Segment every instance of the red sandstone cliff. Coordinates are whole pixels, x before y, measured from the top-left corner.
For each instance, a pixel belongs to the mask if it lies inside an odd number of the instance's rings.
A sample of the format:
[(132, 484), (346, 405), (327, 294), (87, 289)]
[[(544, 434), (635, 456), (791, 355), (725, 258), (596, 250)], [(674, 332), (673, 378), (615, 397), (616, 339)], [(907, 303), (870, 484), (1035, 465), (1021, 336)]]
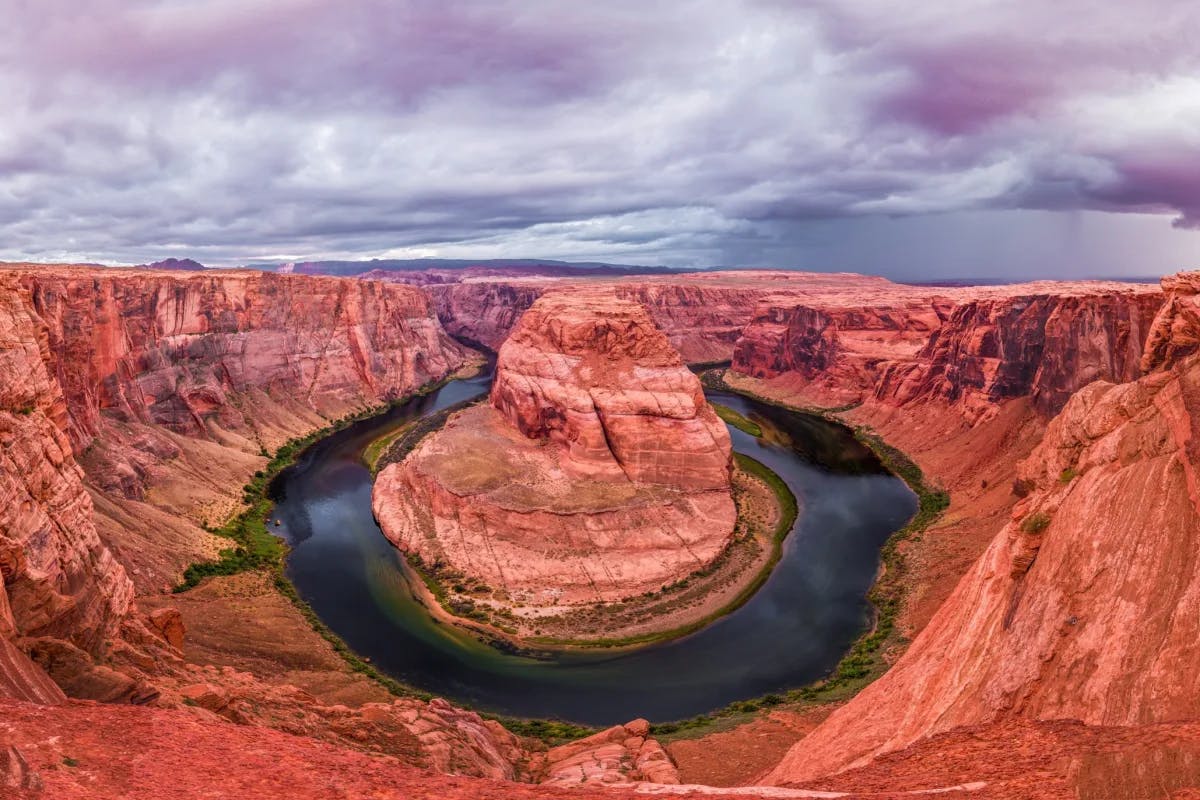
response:
[(158, 591), (174, 582), (183, 564), (210, 557), (214, 549), (196, 523), (220, 524), (236, 507), (239, 489), (264, 462), (262, 453), (327, 424), (329, 420), (401, 396), (460, 367), (467, 353), (441, 329), (423, 292), (410, 287), (344, 279), (232, 271), (193, 273), (30, 267), (8, 272), (43, 343), (43, 363), (61, 392), (60, 417), (75, 456), (86, 472), (100, 533), (124, 563), (140, 589)]
[(901, 286), (861, 292), (862, 297), (850, 299), (843, 293), (782, 294), (764, 299), (738, 341), (730, 373), (734, 383), (742, 376), (767, 382), (758, 389), (820, 406), (869, 400), (890, 408), (931, 400), (954, 407), (971, 423), (994, 416), (1003, 402), (1029, 396), (1035, 408), (1047, 418), (1057, 412), (1074, 392), (1094, 379), (1128, 381), (1138, 377), (1142, 347), (1164, 295), (1150, 286), (1103, 283), (1046, 284), (934, 290)]
[[(1012, 517), (897, 665), (798, 744), (769, 776), (769, 782), (794, 784), (866, 762), (934, 734), (1011, 715), (1037, 720), (1073, 719), (1096, 725), (1142, 725), (1200, 716), (1200, 678), (1195, 669), (1200, 631), (1200, 597), (1194, 533), (1200, 529), (1200, 492), (1197, 488), (1200, 359), (1193, 353), (1198, 332), (1195, 276), (1180, 276), (1163, 282), (1170, 293), (1148, 336), (1144, 364), (1149, 373), (1123, 385), (1097, 379), (1074, 394), (1050, 423), (1041, 443), (1019, 467), (1021, 500), (1013, 508)], [(1037, 328), (1062, 331), (1104, 351), (1117, 342), (1118, 355), (1098, 362), (1127, 375), (1137, 370), (1128, 340), (1157, 301), (1135, 301), (1127, 314), (1103, 298), (1036, 313)], [(1001, 380), (1006, 370), (989, 371), (997, 392), (1008, 386), (1042, 386), (1051, 408), (1072, 352), (1059, 350), (1047, 367), (1044, 355), (1014, 381)], [(1033, 376), (1049, 374), (1049, 384)]]
[[(627, 282), (603, 285), (620, 297), (641, 303), (687, 363), (724, 362), (731, 357), (734, 343), (747, 323), (758, 300), (769, 289), (767, 284), (752, 286), (709, 286), (689, 276), (682, 276), (677, 283)], [(498, 279), (425, 286), (425, 290), (433, 299), (439, 318), (449, 333), (465, 341), (479, 344), (497, 352), (524, 312), (545, 292), (585, 282), (578, 280), (543, 280)]]
[(890, 365), (880, 381), (875, 397), (895, 404), (936, 397), (959, 405), (973, 420), (991, 413), (1001, 401), (1030, 395), (1035, 408), (1048, 417), (1058, 412), (1073, 393), (1094, 380), (1127, 381), (1137, 378), (1142, 348), (1163, 297), (1161, 293), (1136, 290), (1073, 293), (1066, 287), (1057, 293), (974, 300), (957, 305), (943, 327), (937, 329), (913, 362)]
[(47, 637), (68, 640), (91, 655), (101, 655), (132, 603), (133, 588), (124, 571), (100, 540), (92, 518), (93, 508), (67, 435), (68, 416), (62, 391), (47, 369), (49, 350), (47, 337), (14, 276), (0, 273), (0, 524), (0, 638)]
[(781, 295), (764, 298), (735, 345), (731, 370), (735, 373), (765, 380), (776, 380), (779, 385), (802, 391), (813, 400), (834, 403), (860, 401), (872, 392), (881, 374), (894, 364), (911, 362), (948, 317), (952, 302), (944, 298), (925, 295), (898, 287), (895, 295), (887, 294), (870, 303), (847, 304), (847, 298), (818, 298)]
[[(0, 271), (0, 494), (0, 637), (16, 638), (73, 691), (92, 696), (141, 691), (115, 674), (92, 675), (87, 658), (105, 659), (132, 604), (134, 587), (113, 549), (132, 566), (141, 586), (154, 589), (174, 581), (182, 564), (208, 555), (207, 534), (176, 515), (201, 498), (233, 495), (263, 460), (258, 451), (324, 424), (319, 412), (331, 416), (401, 395), (460, 366), (465, 352), (442, 332), (424, 296), (415, 289), (345, 280), (284, 277), (247, 273), (182, 274), (31, 266)], [(154, 660), (140, 652), (143, 667)]]
[(555, 289), (586, 286), (615, 293), (618, 297), (640, 303), (688, 364), (726, 361), (732, 358), (735, 344), (764, 298), (782, 293), (811, 299), (815, 303), (829, 302), (831, 298), (854, 298), (873, 293), (905, 293), (907, 289), (881, 278), (840, 273), (819, 273), (747, 271), (685, 274), (671, 277), (651, 276), (624, 279), (584, 278), (476, 278), (451, 284), (426, 286), (444, 326), (451, 334), (497, 351), (526, 309), (542, 294)]
[(262, 393), (274, 404), (334, 414), (369, 403), (393, 399), (454, 370), (462, 363), (463, 351), (448, 338), (432, 316), (430, 304), (418, 289), (375, 282), (248, 272), (225, 272), (188, 276), (172, 273), (58, 270), (28, 270), (19, 277), (49, 338), (49, 369), (64, 389), (72, 444), (82, 450), (99, 434), (103, 418), (156, 425), (193, 437), (218, 438), (227, 431), (253, 436), (253, 423), (240, 407), (240, 395)]
[(431, 298), (439, 319), (448, 333), (462, 340), (478, 344), (494, 352), (498, 350), (522, 315), (545, 290), (537, 283), (480, 282), (426, 286), (425, 290)]
[(674, 283), (623, 283), (614, 287), (618, 296), (640, 303), (687, 363), (692, 364), (728, 361), (732, 356), (734, 346), (764, 293), (771, 291), (773, 282), (770, 278), (751, 285), (723, 285), (697, 279), (690, 281), (684, 280)]

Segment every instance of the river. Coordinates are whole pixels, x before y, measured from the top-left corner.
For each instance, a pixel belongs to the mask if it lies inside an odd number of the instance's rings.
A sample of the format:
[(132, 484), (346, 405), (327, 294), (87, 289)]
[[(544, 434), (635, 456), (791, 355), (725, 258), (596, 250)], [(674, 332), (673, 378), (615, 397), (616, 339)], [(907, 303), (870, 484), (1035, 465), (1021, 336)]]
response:
[(544, 661), (502, 653), (434, 620), (410, 593), (401, 557), (381, 533), (371, 512), (372, 476), (361, 460), (364, 447), (383, 433), (409, 421), (487, 392), (491, 376), (456, 381), (319, 441), (277, 477), (271, 488), (280, 535), (291, 545), (286, 574), (323, 621), (355, 651), (398, 680), (477, 709), (528, 717), (549, 717), (596, 725), (616, 724), (641, 716), (656, 722), (692, 717), (732, 702), (803, 685), (827, 674), (872, 620), (866, 594), (876, 575), (881, 544), (914, 514), (917, 499), (901, 480), (885, 472), (874, 455), (840, 425), (731, 394), (708, 391), (707, 396), (756, 420), (765, 431), (759, 440), (731, 427), (734, 448), (766, 464), (785, 480), (800, 501), (800, 516), (784, 544), (782, 558), (763, 587), (742, 607), (688, 637), (627, 651), (566, 653)]

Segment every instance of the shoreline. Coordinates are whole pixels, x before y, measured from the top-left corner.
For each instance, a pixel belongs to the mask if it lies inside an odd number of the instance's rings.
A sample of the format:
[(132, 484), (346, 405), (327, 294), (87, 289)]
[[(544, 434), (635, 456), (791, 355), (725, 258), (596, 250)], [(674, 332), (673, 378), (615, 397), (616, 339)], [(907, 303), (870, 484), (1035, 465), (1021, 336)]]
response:
[[(489, 624), (463, 617), (446, 608), (443, 589), (435, 577), (401, 550), (405, 563), (405, 576), (416, 600), (439, 622), (454, 626), (486, 644), (506, 653), (534, 658), (551, 658), (554, 654), (599, 650), (617, 651), (637, 648), (682, 638), (741, 608), (765, 583), (782, 556), (782, 545), (795, 523), (800, 511), (798, 500), (781, 478), (763, 464), (748, 456), (734, 452), (735, 461), (746, 479), (754, 481), (774, 498), (774, 517), (769, 530), (760, 531), (756, 536), (765, 548), (751, 563), (752, 573), (747, 576), (739, 572), (733, 577), (739, 584), (731, 599), (721, 603), (715, 609), (702, 611), (700, 616), (662, 630), (654, 630), (617, 637), (576, 639), (544, 637), (520, 637)], [(680, 592), (691, 583), (717, 574), (737, 541), (733, 540), (710, 567), (687, 576), (663, 590), (668, 592), (677, 586)], [(620, 602), (625, 606), (645, 597), (641, 596)], [(739, 525), (745, 521), (739, 513)]]
[[(877, 609), (875, 622), (848, 650), (831, 677), (780, 693), (771, 693), (734, 702), (706, 713), (680, 720), (652, 724), (652, 732), (657, 736), (700, 735), (721, 725), (749, 718), (761, 710), (788, 704), (815, 705), (848, 699), (879, 675), (853, 685), (831, 682), (866, 640), (875, 638), (880, 629), (877, 591), (883, 591), (879, 582), (899, 583), (899, 570), (893, 563), (899, 556), (894, 549), (900, 542), (918, 533), (936, 521), (944, 507), (927, 510), (925, 496), (938, 494), (925, 486), (919, 468), (900, 451), (873, 434), (859, 435), (859, 430), (833, 415), (836, 411), (797, 407), (724, 384), (713, 385), (709, 380), (710, 371), (701, 375), (706, 387), (746, 396), (790, 411), (815, 415), (848, 428), (880, 457), (888, 471), (905, 481), (921, 501), (915, 516), (887, 540), (882, 548), (879, 574), (867, 596)], [(268, 574), (275, 589), (295, 606), (316, 634), (329, 643), (351, 671), (374, 681), (395, 696), (430, 700), (434, 695), (384, 674), (356, 653), (322, 621), (309, 604), (303, 600), (282, 570), (286, 560), (286, 547), (279, 538), (267, 533), (284, 548), (280, 562), (272, 567), (243, 567), (237, 571), (259, 570)], [(485, 718), (495, 720), (514, 733), (556, 743), (577, 739), (597, 732), (595, 727), (555, 719), (515, 717), (479, 710), (465, 703), (462, 708), (475, 710)], [(286, 466), (294, 462), (309, 445), (336, 430), (384, 412), (393, 406), (432, 392), (460, 376), (456, 373), (421, 387), (402, 398), (326, 428), (291, 441), (276, 452), (273, 462), (291, 445), (304, 441), (304, 445), (292, 451)], [(227, 528), (254, 510), (253, 506), (237, 513), (222, 527)], [(264, 481), (259, 488), (264, 496), (270, 481)], [(836, 688), (844, 691), (832, 697)]]
[(901, 543), (919, 534), (938, 521), (949, 504), (949, 493), (927, 484), (921, 468), (900, 449), (893, 446), (867, 426), (850, 424), (837, 415), (858, 407), (858, 403), (827, 409), (796, 406), (726, 383), (723, 368), (701, 372), (702, 385), (706, 388), (743, 396), (796, 413), (808, 414), (845, 427), (878, 457), (889, 473), (901, 479), (918, 498), (918, 507), (912, 518), (888, 538), (880, 549), (880, 565), (874, 582), (866, 595), (875, 612), (872, 624), (855, 641), (826, 678), (780, 693), (773, 693), (733, 703), (708, 713), (683, 720), (651, 725), (652, 734), (660, 737), (678, 733), (702, 735), (720, 721), (742, 716), (748, 717), (762, 709), (788, 704), (810, 707), (848, 700), (887, 671), (890, 666), (880, 656), (888, 647), (905, 644), (893, 638), (896, 615), (908, 589), (903, 583), (904, 559), (898, 548)]

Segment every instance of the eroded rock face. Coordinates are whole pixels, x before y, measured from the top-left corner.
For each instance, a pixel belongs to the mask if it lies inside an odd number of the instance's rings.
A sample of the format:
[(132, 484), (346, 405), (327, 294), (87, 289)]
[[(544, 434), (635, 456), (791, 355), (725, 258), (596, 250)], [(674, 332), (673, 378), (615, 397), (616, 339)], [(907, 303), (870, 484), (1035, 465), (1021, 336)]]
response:
[(1167, 297), (1155, 319), (1142, 359), (1142, 369), (1147, 372), (1170, 365), (1176, 361), (1200, 350), (1200, 272), (1187, 272), (1163, 278), (1161, 284)]
[(62, 690), (43, 670), (30, 660), (28, 656), (6, 639), (0, 637), (0, 697), (21, 700), (42, 705), (56, 705), (66, 701), (66, 697)]
[(618, 296), (641, 304), (683, 359), (690, 364), (729, 361), (732, 357), (735, 344), (764, 294), (772, 290), (771, 280), (749, 286), (726, 286), (697, 279), (692, 281), (683, 280), (673, 283), (623, 283), (614, 287)]
[(1075, 294), (1067, 292), (976, 300), (957, 305), (943, 327), (936, 331), (913, 362), (890, 365), (876, 391), (877, 398), (899, 404), (933, 396), (960, 405), (974, 420), (993, 412), (999, 402), (1029, 395), (1035, 407), (1047, 417), (1057, 413), (1076, 390), (1095, 380), (1126, 381), (1137, 378), (1143, 345), (1163, 298), (1159, 293), (1134, 291)]
[(957, 409), (970, 424), (992, 418), (1004, 402), (1026, 396), (1045, 418), (1054, 415), (1074, 392), (1093, 380), (1129, 381), (1139, 376), (1142, 348), (1164, 295), (1150, 286), (1087, 282), (1078, 284), (1036, 284), (930, 290), (917, 287), (864, 287), (857, 299), (834, 291), (787, 293), (765, 298), (737, 343), (730, 374), (766, 382), (766, 391), (820, 406), (865, 401), (893, 408), (931, 400)]
[[(671, 345), (688, 364), (730, 360), (735, 343), (762, 295), (769, 290), (769, 285), (746, 287), (714, 286), (684, 279), (674, 283), (622, 282), (605, 285), (619, 297), (641, 304), (668, 338)], [(540, 296), (571, 281), (530, 280), (490, 281), (478, 280), (451, 284), (426, 286), (425, 290), (433, 299), (439, 318), (449, 333), (466, 341), (478, 343), (496, 352), (515, 327), (521, 316)]]
[(553, 605), (613, 600), (655, 590), (712, 563), (730, 539), (736, 514), (729, 488), (731, 448), (727, 430), (704, 400), (700, 385), (639, 305), (605, 294), (569, 292), (546, 295), (531, 307), (501, 350), (490, 405), (472, 408), (453, 416), (442, 430), (426, 438), (403, 462), (383, 469), (376, 482), (372, 503), (384, 533), (398, 546), (432, 564), (447, 565), (524, 605)]
[(823, 302), (818, 298), (778, 295), (763, 299), (736, 344), (731, 369), (735, 373), (807, 390), (814, 399), (830, 398), (834, 401), (859, 401), (872, 392), (881, 374), (893, 364), (911, 362), (948, 315), (952, 303), (944, 298), (920, 296), (898, 286), (895, 297), (884, 296), (875, 304), (847, 304), (842, 297)]
[(730, 482), (730, 442), (727, 429), (707, 405), (698, 379), (686, 367), (640, 305), (600, 293), (566, 292), (545, 296), (531, 308), (500, 351), (490, 402), (526, 437), (552, 440), (568, 448), (564, 468), (581, 476), (698, 490), (727, 489)]
[[(573, 789), (505, 782), (491, 771), (496, 766), (464, 754), (461, 761), (426, 758), (422, 770), (401, 752), (396, 759), (378, 757), (387, 748), (346, 746), (343, 742), (257, 725), (234, 725), (200, 705), (175, 708), (118, 707), (79, 703), (52, 710), (0, 698), (6, 739), (0, 750), (17, 748), (20, 753), (0, 752), (0, 795), (8, 787), (27, 786), (57, 800), (140, 800), (174, 795), (181, 797), (248, 797), (265, 793), (303, 800), (323, 800), (331, 796), (379, 798), (383, 800), (503, 798), (507, 800), (625, 800), (647, 796), (629, 782), (613, 788), (577, 784)], [(368, 704), (360, 714), (344, 714), (346, 738), (366, 732), (368, 741), (387, 733), (414, 742), (403, 721), (414, 701), (402, 700), (392, 704)], [(451, 725), (444, 735), (458, 736), (460, 720), (449, 717), (438, 720), (432, 704), (420, 704), (429, 726)], [(198, 695), (219, 708), (219, 693), (200, 688)], [(735, 797), (718, 792), (712, 797)], [(78, 767), (63, 766), (66, 759)]]
[(624, 725), (614, 726), (597, 734), (551, 749), (545, 756), (544, 776), (539, 781), (544, 785), (576, 788), (582, 785), (606, 785), (634, 782), (645, 782), (662, 785), (675, 785), (680, 783), (678, 770), (666, 752), (656, 740), (649, 737), (650, 724), (645, 720), (636, 720)]
[(542, 286), (534, 283), (472, 282), (428, 286), (425, 290), (431, 297), (439, 319), (449, 334), (465, 341), (476, 343), (494, 352), (498, 350), (522, 315), (544, 291)]
[(1200, 526), (1197, 468), (1200, 464), (1200, 358), (1189, 350), (1195, 329), (1180, 322), (1192, 301), (1180, 278), (1149, 336), (1145, 363), (1154, 370), (1137, 380), (1119, 385), (1096, 380), (1075, 393), (1049, 425), (1043, 440), (1019, 468), (1023, 499), (1014, 506), (1011, 519), (898, 663), (793, 749), (769, 779), (776, 783), (794, 783), (857, 765), (936, 733), (1009, 715), (1035, 719), (1073, 719), (1097, 725), (1134, 725), (1196, 718), (1200, 713), (1200, 678), (1195, 669), (1200, 631), (1200, 586), (1195, 535)]
[(880, 278), (846, 274), (750, 271), (734, 273), (704, 273), (620, 279), (550, 277), (536, 278), (475, 278), (447, 285), (426, 285), (444, 327), (455, 336), (498, 350), (526, 309), (545, 292), (586, 285), (641, 304), (686, 363), (693, 364), (729, 361), (733, 356), (734, 346), (764, 299), (782, 293), (803, 297), (814, 303), (881, 292), (904, 293), (907, 289)]
[[(142, 501), (150, 490), (183, 489), (154, 498), (172, 512), (202, 491), (235, 493), (262, 462), (261, 450), (320, 426), (327, 417), (401, 395), (460, 366), (465, 352), (444, 334), (420, 291), (405, 287), (337, 280), (271, 276), (248, 272), (191, 274), (68, 267), (31, 266), (0, 269), (0, 479), (0, 637), (18, 642), (77, 696), (124, 701), (152, 695), (150, 688), (92, 660), (155, 662), (155, 640), (133, 647), (124, 641), (135, 587), (99, 534), (103, 530), (140, 571), (143, 557), (161, 571), (144, 579), (156, 590), (175, 581), (181, 564), (209, 556), (201, 530)], [(177, 646), (180, 632), (164, 621), (163, 637)]]
[(456, 369), (464, 353), (437, 324), (426, 296), (414, 288), (373, 282), (246, 272), (189, 274), (95, 270), (29, 270), (19, 277), (48, 335), (49, 368), (61, 384), (67, 405), (71, 442), (82, 450), (100, 433), (103, 418), (156, 425), (190, 436), (219, 438), (219, 431), (245, 432), (252, 427), (238, 407), (238, 397), (257, 390), (300, 407), (336, 413), (364, 404), (395, 398)]
[(93, 507), (66, 433), (68, 419), (63, 394), (47, 369), (48, 345), (46, 334), (28, 305), (27, 297), (13, 276), (0, 273), (0, 637), (10, 639), (19, 636), (45, 636), (66, 639), (91, 655), (100, 655), (133, 601), (133, 588), (124, 571), (100, 540), (92, 518)]

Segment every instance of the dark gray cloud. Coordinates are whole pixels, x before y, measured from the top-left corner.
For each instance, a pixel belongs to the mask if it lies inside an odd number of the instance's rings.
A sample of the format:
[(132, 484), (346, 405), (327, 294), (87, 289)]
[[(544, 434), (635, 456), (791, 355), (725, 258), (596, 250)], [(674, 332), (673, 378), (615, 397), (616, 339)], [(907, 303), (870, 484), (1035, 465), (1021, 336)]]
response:
[(258, 3), (224, 0), (0, 0), (7, 31), (0, 48), (0, 253), (9, 258), (145, 261), (180, 253), (218, 264), (270, 258), (438, 255), (449, 257), (543, 256), (651, 262), (853, 268), (899, 275), (1123, 271), (1117, 256), (1142, 254), (1124, 270), (1152, 272), (1189, 266), (1200, 209), (1200, 13), (1190, 0), (1155, 0), (1137, 5), (1064, 0), (1054, 4), (967, 0), (953, 4), (850, 0), (565, 4), (548, 0), (454, 3), (425, 0), (280, 0)]

